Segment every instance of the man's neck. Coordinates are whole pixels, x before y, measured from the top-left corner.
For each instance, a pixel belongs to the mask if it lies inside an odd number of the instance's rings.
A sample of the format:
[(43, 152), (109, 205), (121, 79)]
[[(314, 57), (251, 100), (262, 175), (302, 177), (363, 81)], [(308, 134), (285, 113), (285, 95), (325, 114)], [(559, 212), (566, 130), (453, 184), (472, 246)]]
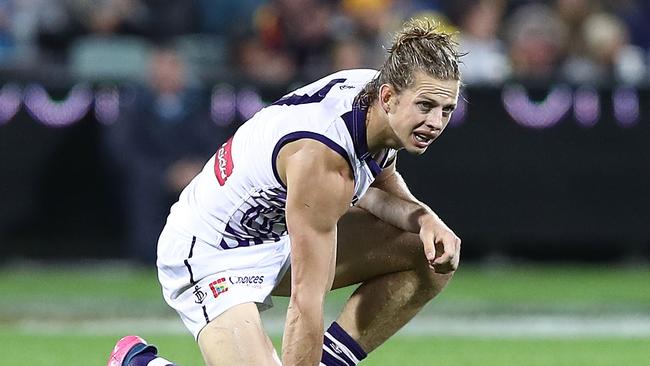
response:
[(391, 141), (390, 136), (392, 136), (392, 131), (387, 121), (387, 117), (384, 110), (375, 101), (368, 109), (366, 117), (366, 135), (369, 152), (374, 155), (383, 149), (390, 146), (389, 140)]

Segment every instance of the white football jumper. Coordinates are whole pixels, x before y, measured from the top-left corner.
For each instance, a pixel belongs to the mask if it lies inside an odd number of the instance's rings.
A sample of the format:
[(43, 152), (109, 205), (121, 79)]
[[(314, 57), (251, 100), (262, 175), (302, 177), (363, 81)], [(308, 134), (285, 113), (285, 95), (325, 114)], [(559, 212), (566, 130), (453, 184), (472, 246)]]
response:
[(276, 160), (280, 149), (288, 143), (302, 139), (312, 139), (321, 142), (343, 157), (348, 162), (354, 175), (354, 195), (351, 206), (363, 195), (382, 169), (391, 163), (397, 150), (386, 149), (373, 156), (368, 152), (366, 136), (366, 108), (361, 106), (355, 99), (361, 90), (376, 74), (374, 69), (340, 71), (294, 91), (261, 110), (241, 126), (233, 136), (219, 148), (202, 170), (181, 193), (178, 202), (173, 205), (165, 227), (159, 240), (157, 265), (165, 299), (180, 315), (185, 324), (195, 337), (206, 324), (232, 306), (247, 302), (256, 302), (261, 310), (271, 306), (270, 293), (289, 266), (290, 244), (285, 221), (286, 188), (277, 173)]

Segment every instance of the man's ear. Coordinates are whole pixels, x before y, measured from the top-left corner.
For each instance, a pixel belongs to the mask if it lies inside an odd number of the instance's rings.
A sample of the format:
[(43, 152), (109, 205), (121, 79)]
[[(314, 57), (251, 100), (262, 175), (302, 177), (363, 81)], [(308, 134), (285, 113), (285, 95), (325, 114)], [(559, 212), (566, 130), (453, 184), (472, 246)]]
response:
[(394, 87), (389, 84), (381, 84), (379, 92), (379, 99), (382, 108), (384, 112), (389, 113), (395, 102), (396, 93)]

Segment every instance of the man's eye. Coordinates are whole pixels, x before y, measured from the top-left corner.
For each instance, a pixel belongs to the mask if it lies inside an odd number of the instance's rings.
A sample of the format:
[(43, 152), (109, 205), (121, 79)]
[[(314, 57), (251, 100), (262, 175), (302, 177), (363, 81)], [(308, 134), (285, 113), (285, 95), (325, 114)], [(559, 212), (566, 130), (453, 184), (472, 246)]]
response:
[(418, 106), (420, 110), (425, 111), (429, 111), (432, 107), (431, 103), (425, 102), (418, 102)]

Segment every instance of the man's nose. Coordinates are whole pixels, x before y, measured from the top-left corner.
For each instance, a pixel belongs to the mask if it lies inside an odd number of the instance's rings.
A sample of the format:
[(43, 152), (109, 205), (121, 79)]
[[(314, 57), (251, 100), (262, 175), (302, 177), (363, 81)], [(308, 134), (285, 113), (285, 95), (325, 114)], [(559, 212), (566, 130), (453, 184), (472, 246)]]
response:
[(432, 109), (427, 118), (425, 122), (426, 126), (436, 131), (441, 131), (443, 128), (443, 110), (441, 106)]

